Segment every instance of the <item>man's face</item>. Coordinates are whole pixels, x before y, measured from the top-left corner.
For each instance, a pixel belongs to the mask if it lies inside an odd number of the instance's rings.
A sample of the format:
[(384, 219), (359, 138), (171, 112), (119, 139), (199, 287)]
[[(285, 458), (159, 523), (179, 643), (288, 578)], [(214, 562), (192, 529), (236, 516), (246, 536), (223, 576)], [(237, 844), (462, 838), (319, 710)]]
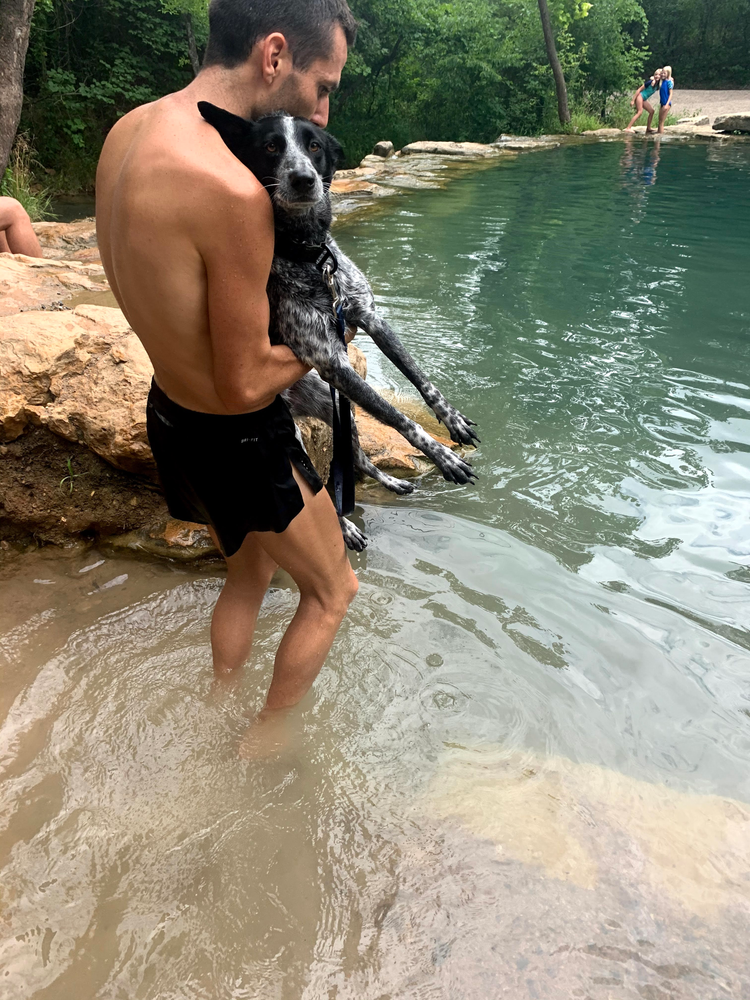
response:
[(285, 111), (294, 116), (306, 118), (323, 128), (328, 124), (330, 94), (338, 87), (342, 71), (347, 60), (348, 50), (344, 30), (336, 23), (330, 52), (326, 57), (317, 59), (303, 71), (293, 69), (278, 86), (272, 98), (274, 109)]

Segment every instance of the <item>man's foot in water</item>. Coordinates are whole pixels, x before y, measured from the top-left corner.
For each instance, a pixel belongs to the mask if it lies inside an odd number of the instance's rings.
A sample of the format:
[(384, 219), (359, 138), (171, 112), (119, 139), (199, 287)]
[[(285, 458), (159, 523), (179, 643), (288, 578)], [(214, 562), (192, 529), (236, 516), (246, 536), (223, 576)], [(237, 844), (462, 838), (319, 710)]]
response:
[(276, 710), (263, 709), (255, 718), (240, 742), (239, 757), (246, 760), (261, 760), (276, 756), (293, 747), (295, 734), (294, 722), (289, 718), (290, 709)]

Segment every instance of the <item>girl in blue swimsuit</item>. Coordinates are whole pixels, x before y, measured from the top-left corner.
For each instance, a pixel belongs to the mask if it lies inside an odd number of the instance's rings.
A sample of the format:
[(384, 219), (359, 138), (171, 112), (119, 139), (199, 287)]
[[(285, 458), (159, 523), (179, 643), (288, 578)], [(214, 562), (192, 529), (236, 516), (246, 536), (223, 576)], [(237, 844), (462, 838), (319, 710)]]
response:
[(649, 98), (653, 96), (657, 91), (661, 83), (662, 69), (656, 69), (652, 77), (646, 79), (634, 96), (630, 103), (636, 107), (636, 113), (631, 120), (625, 131), (631, 131), (634, 124), (640, 117), (645, 109), (648, 113), (647, 132), (651, 131), (651, 123), (655, 110), (649, 102)]
[(671, 66), (664, 66), (661, 81), (659, 88), (660, 104), (659, 125), (658, 132), (663, 134), (665, 122), (671, 108), (674, 84), (672, 77), (672, 70)]

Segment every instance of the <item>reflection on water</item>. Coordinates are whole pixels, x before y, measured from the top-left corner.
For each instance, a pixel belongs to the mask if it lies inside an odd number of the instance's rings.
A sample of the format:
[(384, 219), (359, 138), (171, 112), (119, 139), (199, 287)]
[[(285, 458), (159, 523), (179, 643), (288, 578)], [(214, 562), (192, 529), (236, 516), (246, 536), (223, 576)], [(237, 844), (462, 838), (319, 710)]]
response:
[[(631, 200), (631, 218), (633, 222), (640, 222), (646, 208), (648, 189), (656, 183), (658, 166), (661, 153), (661, 139), (657, 137), (648, 143), (632, 139), (627, 139), (622, 142), (622, 153), (620, 159), (620, 166), (623, 188), (629, 193)], [(648, 269), (648, 256), (644, 262), (644, 272)]]
[[(666, 143), (638, 223), (618, 143), (534, 155), (458, 183), (439, 195), (415, 195), (393, 215), (341, 231), (342, 241), (369, 270), (385, 311), (454, 402), (481, 422), (480, 486), (455, 489), (429, 474), (412, 500), (394, 502), (375, 485), (365, 488), (363, 515), (372, 544), (355, 562), (362, 587), (314, 691), (294, 717), (288, 749), (267, 762), (241, 761), (237, 749), (269, 679), (273, 653), (296, 602), (288, 580), (279, 577), (264, 603), (253, 659), (236, 691), (212, 689), (208, 628), (221, 571), (138, 563), (96, 554), (39, 553), (7, 564), (1, 574), (0, 764), (4, 782), (0, 818), (0, 996), (65, 999), (481, 1000), (486, 997), (699, 1000), (749, 995), (750, 715), (748, 478), (750, 388), (747, 380), (748, 258), (747, 157)], [(371, 372), (385, 385), (402, 385), (369, 349)]]

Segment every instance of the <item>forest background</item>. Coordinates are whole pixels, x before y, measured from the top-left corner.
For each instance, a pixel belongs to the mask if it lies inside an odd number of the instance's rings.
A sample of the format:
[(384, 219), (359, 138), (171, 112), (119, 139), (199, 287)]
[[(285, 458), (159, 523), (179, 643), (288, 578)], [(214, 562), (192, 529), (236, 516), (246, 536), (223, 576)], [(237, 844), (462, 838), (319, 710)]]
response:
[[(644, 70), (668, 63), (674, 66), (677, 86), (730, 88), (750, 86), (750, 0), (590, 0), (548, 0), (555, 40), (567, 83), (571, 112), (571, 124), (561, 127), (536, 0), (350, 0), (361, 28), (332, 106), (330, 128), (343, 143), (349, 165), (355, 164), (379, 139), (391, 139), (397, 147), (420, 138), (492, 142), (502, 132), (527, 135), (621, 123), (629, 116), (629, 97)], [(91, 190), (103, 138), (116, 119), (136, 106), (186, 85), (199, 65), (207, 34), (207, 0), (36, 0), (25, 70), (23, 108), (16, 151), (3, 183), (7, 194), (18, 180), (38, 191), (37, 215), (43, 210), (45, 195)]]

